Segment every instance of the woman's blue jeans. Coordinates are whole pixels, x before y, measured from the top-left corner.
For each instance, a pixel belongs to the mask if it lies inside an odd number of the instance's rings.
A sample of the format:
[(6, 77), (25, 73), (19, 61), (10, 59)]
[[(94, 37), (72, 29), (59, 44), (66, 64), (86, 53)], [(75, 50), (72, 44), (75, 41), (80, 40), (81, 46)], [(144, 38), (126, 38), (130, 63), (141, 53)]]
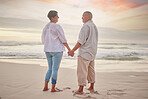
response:
[(49, 82), (50, 78), (52, 78), (52, 84), (56, 84), (57, 79), (58, 71), (60, 64), (63, 54), (63, 52), (45, 52), (48, 63), (48, 68), (49, 66), (47, 73), (46, 74), (45, 81)]

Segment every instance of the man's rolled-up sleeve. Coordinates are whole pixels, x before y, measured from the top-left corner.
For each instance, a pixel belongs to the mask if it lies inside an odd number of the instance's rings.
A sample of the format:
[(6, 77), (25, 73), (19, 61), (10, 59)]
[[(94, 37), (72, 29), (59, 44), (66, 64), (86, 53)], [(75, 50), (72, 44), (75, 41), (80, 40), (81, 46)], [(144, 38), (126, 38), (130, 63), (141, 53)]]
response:
[(82, 27), (80, 32), (79, 35), (78, 42), (82, 45), (87, 41), (89, 34), (89, 27), (86, 25)]

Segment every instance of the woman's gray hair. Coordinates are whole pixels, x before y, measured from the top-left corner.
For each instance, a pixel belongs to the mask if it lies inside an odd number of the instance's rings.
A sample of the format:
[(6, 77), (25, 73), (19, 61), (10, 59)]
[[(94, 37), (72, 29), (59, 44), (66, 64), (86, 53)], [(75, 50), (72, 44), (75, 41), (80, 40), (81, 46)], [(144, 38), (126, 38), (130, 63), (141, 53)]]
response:
[(52, 10), (50, 11), (49, 12), (47, 16), (51, 21), (51, 18), (54, 18), (57, 14), (58, 12), (54, 10)]

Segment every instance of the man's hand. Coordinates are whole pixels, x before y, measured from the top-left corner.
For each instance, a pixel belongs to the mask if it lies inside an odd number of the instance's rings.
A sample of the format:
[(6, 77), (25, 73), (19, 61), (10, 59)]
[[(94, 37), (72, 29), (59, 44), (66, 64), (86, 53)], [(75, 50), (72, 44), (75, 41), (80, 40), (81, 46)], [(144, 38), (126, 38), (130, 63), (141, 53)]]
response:
[(74, 52), (75, 51), (72, 50), (68, 51), (68, 56), (74, 57), (72, 56), (74, 56)]
[(74, 53), (81, 45), (78, 41), (77, 43), (73, 49), (68, 51), (68, 56), (72, 56), (73, 58), (74, 54)]

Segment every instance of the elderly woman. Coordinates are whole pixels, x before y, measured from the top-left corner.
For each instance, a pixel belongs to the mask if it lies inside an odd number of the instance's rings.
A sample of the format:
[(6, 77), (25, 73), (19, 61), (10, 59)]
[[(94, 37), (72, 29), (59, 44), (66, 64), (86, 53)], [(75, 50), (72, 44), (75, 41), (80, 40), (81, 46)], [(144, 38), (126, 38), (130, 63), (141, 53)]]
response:
[(45, 79), (45, 83), (43, 91), (47, 91), (48, 89), (48, 83), (51, 77), (52, 82), (51, 80), (52, 85), (51, 92), (58, 92), (60, 91), (55, 88), (57, 81), (57, 77), (58, 71), (60, 64), (63, 54), (63, 51), (65, 51), (65, 46), (70, 52), (69, 44), (68, 46), (67, 41), (65, 37), (64, 32), (61, 26), (55, 23), (59, 22), (58, 21), (58, 12), (53, 10), (52, 10), (48, 13), (48, 17), (50, 21), (45, 27), (43, 30), (42, 35), (42, 42), (44, 45), (44, 52), (45, 52), (48, 63), (48, 66), (49, 68), (46, 74)]

